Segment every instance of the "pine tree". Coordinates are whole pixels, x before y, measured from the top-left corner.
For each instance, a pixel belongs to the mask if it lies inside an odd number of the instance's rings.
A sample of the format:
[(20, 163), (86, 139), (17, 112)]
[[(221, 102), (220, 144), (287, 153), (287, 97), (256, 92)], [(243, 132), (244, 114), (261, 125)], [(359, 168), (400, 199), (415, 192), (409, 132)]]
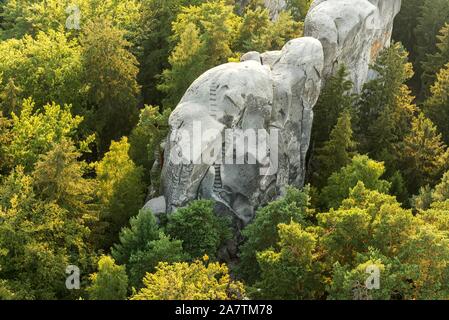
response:
[(271, 203), (257, 212), (255, 220), (245, 228), (242, 232), (247, 241), (240, 247), (240, 264), (238, 268), (238, 274), (249, 284), (254, 284), (260, 277), (260, 269), (257, 260), (257, 253), (277, 245), (279, 237), (277, 226), (282, 223), (288, 223), (292, 221), (299, 223), (304, 226), (307, 226), (309, 222), (309, 208), (310, 204), (309, 189), (307, 188), (302, 191), (293, 188), (289, 188), (285, 196)]
[[(159, 180), (162, 164), (163, 151), (161, 147), (161, 144), (168, 134), (169, 128), (168, 121), (171, 111), (170, 109), (166, 109), (161, 113), (159, 107), (145, 106), (141, 111), (139, 121), (137, 125), (133, 130), (129, 138), (130, 144), (130, 156), (137, 166), (141, 166), (145, 171), (144, 177), (147, 184), (152, 186), (152, 190), (159, 190)], [(156, 162), (160, 164), (156, 168), (154, 166)]]
[(0, 176), (9, 166), (9, 155), (6, 150), (7, 150), (7, 146), (11, 143), (12, 138), (10, 133), (11, 121), (4, 117), (3, 116), (2, 112), (0, 110)]
[(223, 0), (205, 2), (197, 6), (183, 7), (173, 24), (172, 30), (173, 34), (172, 39), (176, 44), (169, 58), (170, 69), (164, 70), (162, 84), (158, 86), (160, 90), (166, 93), (167, 97), (164, 101), (164, 107), (174, 108), (192, 82), (200, 75), (207, 70), (222, 63), (225, 63), (233, 54), (231, 47), (237, 36), (240, 19), (233, 11), (234, 7)]
[(354, 155), (356, 144), (353, 140), (352, 135), (353, 133), (351, 125), (351, 118), (349, 110), (345, 110), (339, 118), (335, 126), (330, 135), (330, 140), (326, 142), (322, 148), (318, 150), (315, 156), (318, 162), (317, 168), (317, 182), (315, 186), (322, 187), (330, 176), (333, 173), (350, 163), (351, 160)]
[(412, 131), (405, 137), (403, 142), (398, 146), (397, 153), (402, 165), (402, 171), (407, 179), (409, 191), (416, 194), (420, 187), (427, 185), (434, 185), (441, 176), (447, 167), (449, 152), (446, 146), (442, 140), (442, 136), (438, 133), (437, 129), (432, 122), (421, 113), (412, 121)]
[(385, 172), (385, 168), (384, 163), (374, 161), (365, 155), (356, 155), (351, 161), (351, 163), (344, 167), (339, 171), (334, 173), (329, 177), (327, 186), (322, 190), (321, 199), (322, 207), (327, 209), (332, 208), (337, 209), (348, 196), (351, 189), (361, 182), (370, 190), (376, 190), (383, 193), (387, 193), (392, 185), (388, 182), (381, 179)]
[(139, 82), (142, 86), (142, 94), (145, 103), (159, 105), (162, 103), (163, 96), (159, 90), (157, 90), (157, 85), (160, 81), (159, 77), (165, 69), (170, 67), (168, 60), (174, 45), (170, 40), (172, 32), (171, 28), (166, 26), (172, 25), (183, 6), (193, 5), (198, 4), (199, 0), (167, 0), (163, 1), (157, 0), (142, 0), (142, 12), (140, 24), (140, 42), (142, 47), (142, 51), (139, 55), (140, 69), (139, 78)]
[(111, 140), (117, 140), (128, 134), (135, 125), (138, 117), (137, 98), (140, 90), (137, 83), (138, 65), (137, 59), (128, 50), (130, 43), (124, 39), (126, 33), (112, 25), (111, 21), (107, 19), (97, 19), (84, 26), (81, 41), (83, 48), (82, 56), (83, 70), (83, 80), (87, 84), (89, 108), (93, 108), (93, 117), (88, 119), (90, 127), (99, 134), (99, 148), (101, 153), (105, 152), (109, 146)]
[(188, 255), (183, 252), (182, 241), (172, 239), (164, 234), (157, 224), (156, 219), (152, 212), (148, 210), (141, 210), (137, 216), (130, 219), (130, 227), (123, 228), (120, 233), (120, 242), (114, 245), (112, 249), (112, 255), (118, 263), (126, 266), (130, 286), (139, 289), (142, 287), (142, 280), (147, 272), (153, 273), (158, 263), (163, 261), (171, 263), (185, 261), (189, 259)]
[(425, 112), (436, 125), (443, 136), (444, 141), (449, 145), (449, 62), (437, 75), (437, 79), (435, 83), (431, 89), (431, 96), (426, 102), (424, 106)]
[(63, 140), (59, 143), (55, 144), (51, 150), (39, 159), (32, 174), (36, 191), (44, 201), (53, 202), (73, 213), (73, 217), (77, 216), (80, 218), (90, 215), (93, 220), (95, 211), (94, 204), (94, 197), (95, 183), (93, 180), (84, 178), (87, 167), (86, 163), (79, 161), (81, 154), (75, 147), (71, 141)]
[(378, 74), (377, 78), (365, 84), (359, 103), (360, 113), (357, 125), (357, 135), (360, 142), (360, 153), (366, 153), (373, 159), (386, 162), (387, 166), (389, 170), (388, 174), (391, 175), (397, 166), (397, 160), (392, 156), (395, 144), (399, 143), (410, 130), (410, 123), (416, 110), (416, 106), (413, 103), (414, 98), (411, 93), (405, 82), (413, 76), (412, 64), (407, 62), (407, 53), (399, 43), (395, 43), (381, 54), (372, 69)]
[[(418, 23), (418, 19), (422, 14), (423, 0), (402, 0), (401, 10), (396, 17), (394, 22), (393, 35), (394, 40), (402, 43), (409, 52), (413, 53), (416, 42), (415, 28)], [(412, 59), (414, 58), (412, 55)]]
[(193, 258), (198, 258), (206, 254), (211, 257), (215, 258), (221, 245), (231, 238), (230, 222), (226, 218), (217, 216), (214, 211), (213, 202), (204, 200), (193, 201), (188, 207), (179, 209), (170, 215), (165, 229), (168, 234), (175, 239), (182, 241), (184, 250), (187, 253)]
[(431, 86), (433, 85), (436, 80), (436, 74), (443, 68), (445, 64), (449, 63), (449, 23), (446, 23), (444, 27), (441, 30), (439, 35), (437, 36), (438, 42), (436, 46), (438, 50), (436, 54), (428, 54), (425, 59), (422, 63), (423, 72), (422, 79), (422, 86), (426, 93), (426, 96), (429, 96)]
[[(424, 0), (422, 6), (422, 14), (418, 19), (418, 23), (415, 29), (416, 40), (415, 53), (416, 51), (415, 68), (419, 80), (421, 76), (423, 71), (421, 64), (421, 62), (425, 61), (428, 54), (435, 54), (437, 51), (437, 35), (446, 22), (449, 21), (449, 2), (446, 0)], [(421, 91), (427, 89), (421, 87)]]
[(313, 144), (319, 149), (327, 140), (328, 142), (332, 130), (337, 123), (339, 116), (346, 110), (351, 110), (355, 102), (355, 96), (351, 94), (353, 87), (353, 83), (348, 78), (348, 73), (345, 66), (341, 66), (337, 73), (330, 78), (326, 83), (321, 93), (318, 101), (314, 109), (314, 123), (312, 135), (313, 139)]
[(174, 108), (178, 103), (191, 83), (198, 77), (199, 77), (206, 67), (206, 56), (204, 44), (200, 38), (199, 30), (193, 23), (189, 23), (184, 27), (178, 43), (169, 58), (171, 69), (165, 69), (162, 75), (163, 83), (158, 86), (158, 89), (165, 93), (167, 97), (164, 101), (164, 105), (170, 108)]
[(95, 231), (95, 241), (100, 248), (109, 249), (112, 245), (118, 241), (120, 229), (128, 225), (130, 217), (137, 215), (140, 209), (143, 205), (144, 197), (144, 186), (142, 182), (143, 168), (137, 167), (129, 157), (129, 144), (127, 138), (124, 138), (118, 142), (112, 142), (109, 152), (106, 153), (104, 157), (95, 167), (97, 175), (98, 186), (97, 193), (100, 203), (100, 222)]

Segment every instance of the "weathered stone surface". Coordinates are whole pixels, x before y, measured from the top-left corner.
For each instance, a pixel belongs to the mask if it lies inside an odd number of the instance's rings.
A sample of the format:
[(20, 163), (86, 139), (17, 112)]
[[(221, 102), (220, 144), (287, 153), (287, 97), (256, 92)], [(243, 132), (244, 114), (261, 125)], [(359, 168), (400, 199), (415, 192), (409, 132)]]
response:
[[(323, 50), (320, 42), (312, 38), (303, 38), (293, 40), (286, 44), (282, 51), (261, 55), (256, 52), (247, 53), (240, 63), (229, 63), (209, 70), (195, 81), (188, 90), (170, 117), (170, 137), (167, 142), (163, 172), (163, 190), (167, 205), (167, 212), (171, 212), (195, 199), (202, 198), (215, 200), (217, 204), (217, 211), (234, 216), (237, 229), (253, 220), (255, 209), (260, 205), (273, 200), (287, 184), (303, 186), (305, 158), (310, 138), (313, 115), (312, 109), (318, 98), (321, 87), (321, 72), (324, 60)], [(221, 164), (220, 158), (226, 150), (219, 141), (226, 141), (226, 147), (231, 146), (231, 157), (236, 154), (237, 142), (226, 140), (225, 129), (231, 129), (236, 139), (245, 137), (246, 129), (264, 129), (267, 133), (276, 128), (279, 132), (275, 152), (278, 159), (271, 163), (274, 171), (261, 175), (261, 168), (267, 167), (268, 159), (258, 158), (258, 149), (246, 149), (246, 156), (256, 161), (247, 161), (243, 164)], [(199, 139), (193, 133), (195, 126), (200, 128), (202, 140), (202, 152), (183, 164), (178, 164), (180, 151), (192, 155), (194, 147), (186, 143), (183, 133), (189, 132), (192, 144), (200, 144)], [(209, 154), (214, 150), (211, 162), (207, 164), (198, 156)], [(216, 131), (205, 137), (205, 132), (211, 129)], [(265, 136), (257, 136), (262, 141), (267, 142)], [(267, 66), (262, 64), (264, 60), (269, 61)]]
[[(242, 56), (240, 63), (229, 63), (211, 69), (198, 78), (189, 88), (170, 118), (170, 134), (166, 141), (162, 177), (162, 197), (151, 201), (145, 206), (160, 214), (165, 204), (165, 213), (170, 213), (196, 199), (215, 199), (217, 214), (233, 216), (234, 228), (238, 231), (253, 219), (256, 209), (279, 196), (287, 185), (302, 187), (304, 183), (306, 154), (309, 147), (313, 117), (313, 108), (319, 96), (323, 81), (332, 75), (341, 64), (346, 65), (358, 92), (369, 77), (369, 66), (376, 58), (381, 50), (390, 44), (390, 37), (394, 18), (400, 9), (401, 0), (315, 0), (305, 21), (305, 34), (309, 36), (288, 42), (281, 51), (273, 51), (264, 53), (250, 52)], [(242, 146), (248, 129), (263, 129), (270, 133), (279, 132), (277, 143), (266, 157), (259, 157), (258, 150), (246, 149), (246, 156), (257, 161), (241, 164), (222, 164), (223, 158), (235, 155), (237, 149)], [(235, 256), (236, 242), (230, 241), (220, 256)], [(267, 167), (276, 168), (275, 172), (263, 172)], [(261, 142), (268, 143), (268, 138), (259, 136)], [(229, 138), (227, 132), (231, 128), (234, 136)], [(275, 164), (272, 154), (277, 155)]]
[(304, 34), (320, 40), (323, 45), (325, 56), (325, 65), (323, 73), (325, 78), (330, 77), (340, 65), (344, 64), (348, 69), (351, 78), (355, 86), (355, 91), (360, 92), (369, 75), (369, 65), (373, 63), (382, 49), (389, 46), (392, 32), (394, 18), (400, 10), (401, 0), (315, 0), (310, 9), (306, 18)]

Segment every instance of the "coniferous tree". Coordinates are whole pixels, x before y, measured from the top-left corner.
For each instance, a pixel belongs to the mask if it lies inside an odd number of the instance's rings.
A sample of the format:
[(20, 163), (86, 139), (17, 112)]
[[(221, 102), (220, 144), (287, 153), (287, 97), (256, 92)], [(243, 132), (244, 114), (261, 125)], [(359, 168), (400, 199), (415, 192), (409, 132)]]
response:
[(449, 62), (437, 75), (437, 79), (435, 83), (431, 89), (431, 96), (426, 102), (424, 106), (425, 112), (436, 125), (443, 136), (444, 141), (449, 145)]
[(335, 75), (332, 76), (326, 83), (314, 108), (314, 123), (312, 136), (314, 144), (319, 149), (325, 142), (329, 140), (331, 132), (337, 123), (338, 119), (345, 110), (351, 110), (355, 102), (355, 96), (351, 94), (353, 87), (353, 83), (348, 78), (348, 74), (346, 67), (342, 66)]
[(143, 210), (135, 217), (131, 218), (130, 223), (130, 227), (124, 227), (120, 233), (120, 242), (112, 247), (112, 255), (118, 263), (126, 266), (130, 286), (139, 289), (142, 287), (142, 280), (147, 272), (152, 273), (155, 269), (159, 262), (167, 262), (171, 263), (185, 261), (189, 259), (188, 255), (183, 252), (182, 241), (174, 240), (167, 236), (160, 230), (153, 213), (148, 210)]
[(118, 240), (120, 230), (127, 225), (131, 217), (137, 215), (140, 209), (143, 205), (144, 197), (144, 186), (142, 182), (143, 168), (137, 167), (129, 157), (129, 144), (127, 138), (124, 138), (118, 142), (112, 142), (109, 152), (107, 152), (102, 160), (95, 165), (98, 185), (97, 194), (100, 204), (100, 222), (96, 228), (95, 237), (95, 241), (100, 248), (108, 249)]
[[(422, 6), (422, 14), (418, 19), (418, 23), (415, 28), (416, 44), (415, 48), (414, 48), (416, 56), (414, 65), (417, 73), (418, 79), (421, 77), (423, 70), (421, 64), (426, 58), (428, 54), (434, 54), (437, 52), (438, 34), (445, 23), (449, 21), (449, 2), (446, 0), (424, 0)], [(421, 90), (425, 90), (427, 88), (421, 88)]]
[(169, 59), (170, 53), (174, 46), (170, 38), (172, 34), (171, 26), (183, 6), (193, 5), (198, 4), (202, 0), (142, 0), (142, 9), (141, 20), (139, 21), (140, 29), (139, 41), (142, 47), (141, 52), (138, 57), (140, 63), (139, 82), (142, 86), (142, 94), (145, 103), (159, 105), (162, 103), (163, 96), (159, 90), (157, 90), (157, 85), (160, 81), (160, 76), (164, 70), (170, 68)]
[(230, 222), (225, 218), (217, 216), (214, 211), (213, 202), (204, 200), (193, 201), (188, 207), (179, 209), (170, 215), (165, 229), (168, 234), (175, 239), (182, 241), (184, 251), (189, 254), (192, 258), (197, 258), (206, 254), (211, 257), (215, 258), (221, 245), (231, 238)]
[[(418, 23), (418, 19), (422, 14), (423, 0), (402, 0), (401, 9), (399, 13), (396, 17), (394, 22), (393, 35), (394, 40), (402, 43), (409, 52), (413, 53), (416, 42), (415, 28)], [(415, 58), (411, 55), (412, 60)]]
[(395, 43), (381, 54), (372, 69), (378, 74), (377, 78), (367, 83), (364, 87), (359, 103), (360, 114), (358, 119), (357, 130), (358, 141), (360, 142), (360, 152), (368, 154), (373, 159), (386, 162), (389, 176), (393, 174), (397, 167), (397, 159), (393, 156), (395, 145), (401, 141), (410, 129), (410, 123), (416, 110), (416, 106), (413, 103), (414, 98), (411, 93), (405, 82), (413, 76), (412, 64), (407, 62), (407, 53), (399, 43)]
[(422, 86), (425, 91), (427, 97), (431, 91), (431, 87), (436, 80), (436, 76), (439, 71), (443, 68), (445, 64), (449, 63), (449, 23), (446, 23), (444, 27), (441, 30), (439, 35), (437, 36), (438, 42), (436, 46), (438, 50), (435, 54), (428, 54), (426, 58), (422, 63), (423, 70), (422, 81)]
[(84, 72), (83, 79), (87, 86), (88, 103), (93, 115), (87, 119), (88, 123), (99, 135), (99, 149), (102, 154), (108, 149), (111, 140), (117, 140), (129, 133), (136, 123), (138, 118), (137, 99), (139, 92), (139, 87), (137, 83), (138, 61), (128, 49), (131, 44), (125, 40), (125, 32), (112, 25), (111, 21), (107, 19), (97, 19), (84, 26), (81, 41), (83, 47), (82, 60)]
[(408, 182), (408, 188), (410, 192), (414, 193), (418, 192), (419, 188), (428, 184), (433, 186), (447, 168), (449, 152), (446, 146), (442, 140), (442, 136), (438, 133), (437, 129), (432, 122), (421, 113), (413, 120), (411, 131), (404, 139), (397, 149), (398, 157), (402, 165), (402, 170)]
[(345, 110), (338, 119), (337, 123), (330, 134), (330, 140), (324, 143), (322, 148), (317, 150), (315, 157), (318, 162), (316, 175), (317, 175), (315, 186), (323, 187), (330, 175), (350, 163), (351, 160), (354, 155), (354, 151), (356, 147), (356, 144), (353, 140), (353, 132), (351, 124), (351, 118), (349, 110)]
[(242, 232), (247, 241), (241, 247), (240, 260), (240, 264), (238, 268), (238, 274), (249, 284), (254, 284), (260, 277), (260, 270), (257, 261), (257, 253), (276, 245), (279, 240), (277, 226), (282, 223), (288, 223), (292, 221), (300, 223), (302, 225), (306, 226), (310, 217), (311, 212), (309, 210), (310, 200), (308, 187), (303, 191), (292, 188), (289, 188), (285, 196), (282, 198), (272, 202), (265, 207), (260, 209), (257, 213), (254, 221), (245, 228)]
[(381, 178), (385, 172), (385, 168), (384, 163), (374, 161), (365, 155), (356, 155), (351, 161), (351, 163), (344, 167), (339, 171), (334, 173), (329, 177), (327, 186), (322, 190), (321, 197), (322, 207), (327, 209), (332, 208), (336, 209), (340, 207), (342, 201), (348, 197), (350, 190), (356, 186), (358, 182), (363, 182), (366, 187), (371, 190), (376, 190), (383, 193), (387, 193), (392, 185)]

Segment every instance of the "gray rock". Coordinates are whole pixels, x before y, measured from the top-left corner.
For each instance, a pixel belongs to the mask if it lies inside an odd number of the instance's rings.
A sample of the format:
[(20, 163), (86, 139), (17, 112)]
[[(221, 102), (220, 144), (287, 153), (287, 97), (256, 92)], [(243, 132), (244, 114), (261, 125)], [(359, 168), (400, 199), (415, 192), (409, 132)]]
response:
[(306, 18), (304, 34), (320, 40), (323, 45), (325, 56), (325, 65), (323, 73), (326, 80), (343, 64), (347, 67), (356, 92), (360, 92), (369, 75), (369, 65), (373, 63), (381, 51), (390, 44), (394, 18), (400, 10), (401, 0), (315, 0), (310, 9)]
[[(261, 55), (255, 51), (244, 55), (241, 63), (228, 63), (209, 70), (192, 84), (171, 116), (169, 122), (171, 130), (166, 149), (162, 178), (164, 194), (167, 201), (167, 213), (171, 212), (195, 199), (213, 199), (218, 203), (217, 212), (234, 217), (236, 228), (241, 228), (253, 219), (255, 210), (261, 205), (273, 200), (287, 184), (302, 186), (304, 178), (305, 158), (309, 143), (313, 116), (312, 109), (318, 98), (321, 87), (321, 71), (323, 67), (324, 57), (321, 44), (318, 40), (308, 37), (293, 40), (286, 44), (282, 51), (263, 55), (262, 61), (270, 61), (268, 66), (261, 63)], [(270, 152), (279, 159), (259, 156), (257, 148), (246, 148), (245, 157), (255, 160), (239, 164), (232, 158), (250, 130), (264, 130), (269, 134), (274, 129), (278, 130), (278, 139)], [(189, 142), (199, 143), (202, 138), (201, 152), (192, 157), (179, 155), (193, 155), (193, 147)], [(232, 163), (221, 161), (226, 150), (230, 150)], [(262, 135), (256, 137), (262, 142), (269, 144), (269, 138)], [(207, 164), (200, 156), (213, 155)], [(229, 139), (224, 130), (232, 130), (233, 136)], [(273, 172), (263, 172), (270, 165), (274, 168)], [(194, 128), (198, 129), (200, 138), (194, 136)], [(204, 135), (209, 130), (215, 130), (211, 135)], [(184, 163), (178, 163), (184, 158)]]
[(166, 211), (166, 201), (164, 196), (159, 196), (161, 197), (151, 199), (151, 200), (146, 203), (143, 209), (146, 210), (150, 210), (155, 214), (165, 213)]

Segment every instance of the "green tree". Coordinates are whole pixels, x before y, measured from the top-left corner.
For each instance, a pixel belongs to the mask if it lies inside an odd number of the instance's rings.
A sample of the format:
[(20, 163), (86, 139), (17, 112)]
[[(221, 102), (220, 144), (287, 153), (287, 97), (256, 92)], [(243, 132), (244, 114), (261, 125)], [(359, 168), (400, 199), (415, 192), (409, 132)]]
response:
[(431, 91), (431, 87), (435, 82), (437, 80), (436, 76), (445, 65), (449, 63), (449, 23), (446, 23), (444, 27), (440, 30), (440, 35), (437, 36), (438, 42), (436, 45), (438, 51), (434, 54), (428, 54), (425, 59), (422, 63), (423, 72), (422, 77), (422, 86), (425, 91), (427, 97)]
[(433, 206), (445, 203), (449, 198), (449, 171), (444, 174), (442, 179), (439, 184), (436, 185), (433, 189), (429, 186), (422, 187), (418, 195), (413, 198), (413, 204), (415, 209), (420, 210), (425, 210), (429, 209)]
[(35, 105), (32, 99), (26, 99), (23, 104), (22, 109), (19, 115), (13, 114), (12, 116), (11, 141), (9, 145), (5, 147), (5, 151), (12, 160), (13, 166), (20, 165), (24, 166), (26, 171), (30, 171), (38, 160), (40, 155), (46, 154), (56, 144), (68, 139), (76, 137), (78, 127), (83, 120), (81, 116), (72, 116), (69, 105), (62, 107), (54, 103), (50, 104), (44, 106), (42, 111), (38, 110), (34, 111)]
[(446, 144), (449, 144), (449, 75), (449, 62), (437, 75), (437, 79), (435, 83), (431, 89), (431, 96), (426, 102), (424, 106), (424, 111), (437, 126), (439, 130), (442, 134), (444, 140)]
[(88, 103), (92, 116), (87, 119), (91, 128), (95, 129), (99, 136), (99, 148), (101, 153), (105, 152), (109, 146), (111, 140), (117, 140), (129, 133), (137, 121), (138, 114), (137, 99), (139, 92), (139, 87), (137, 83), (138, 63), (134, 55), (128, 50), (130, 43), (124, 39), (125, 32), (113, 26), (108, 19), (97, 19), (84, 26), (81, 41), (83, 48), (82, 56), (83, 70), (83, 80), (87, 86)]
[(402, 2), (401, 9), (399, 13), (396, 17), (394, 22), (393, 35), (394, 40), (403, 44), (407, 50), (413, 54), (416, 43), (415, 29), (418, 23), (418, 19), (422, 14), (422, 8), (424, 4), (422, 0), (403, 0)]
[(102, 256), (98, 262), (98, 272), (91, 275), (90, 278), (92, 282), (91, 286), (86, 290), (88, 291), (90, 300), (125, 300), (127, 296), (128, 278), (125, 271), (125, 267), (116, 265), (114, 259), (108, 256)]
[(353, 87), (353, 83), (348, 78), (348, 74), (346, 67), (342, 66), (335, 75), (332, 76), (326, 83), (314, 108), (314, 123), (312, 135), (313, 143), (317, 148), (321, 148), (325, 142), (329, 140), (331, 132), (336, 125), (339, 118), (345, 110), (352, 110), (355, 102), (355, 96), (351, 94)]
[(143, 171), (141, 167), (137, 167), (129, 157), (129, 144), (127, 138), (124, 138), (118, 142), (112, 142), (109, 152), (106, 153), (104, 157), (95, 167), (97, 176), (98, 186), (97, 194), (100, 202), (100, 223), (96, 229), (97, 242), (101, 248), (108, 249), (117, 242), (121, 228), (128, 224), (130, 217), (135, 216), (143, 205), (144, 197), (144, 186), (142, 180)]
[(350, 163), (353, 156), (356, 144), (352, 137), (353, 133), (351, 122), (351, 117), (349, 110), (345, 110), (338, 119), (337, 123), (330, 134), (330, 139), (326, 142), (325, 142), (323, 147), (317, 150), (315, 157), (318, 162), (317, 168), (317, 186), (323, 187), (330, 176), (334, 173)]
[(274, 21), (270, 19), (270, 14), (268, 9), (261, 7), (251, 9), (247, 7), (243, 16), (239, 29), (238, 36), (233, 47), (233, 52), (244, 52), (253, 51), (264, 52), (268, 50), (279, 50), (283, 47), (285, 43), (294, 38), (298, 38), (302, 36), (303, 27), (302, 23), (296, 22), (292, 17), (289, 11), (281, 12), (278, 18)]
[(133, 300), (231, 300), (242, 299), (246, 296), (243, 284), (232, 280), (228, 272), (227, 265), (216, 263), (208, 263), (207, 255), (204, 262), (199, 260), (193, 263), (176, 263), (172, 264), (164, 263), (160, 263), (155, 273), (148, 273), (144, 280), (145, 287), (131, 298)]
[(322, 191), (321, 197), (322, 205), (326, 208), (338, 208), (341, 204), (343, 200), (347, 198), (351, 189), (356, 186), (359, 181), (363, 182), (368, 189), (375, 190), (382, 192), (387, 193), (391, 185), (387, 181), (380, 179), (385, 172), (385, 168), (383, 163), (372, 160), (364, 155), (357, 155), (352, 159), (351, 163), (329, 177), (327, 186)]
[(407, 53), (399, 43), (395, 43), (381, 54), (372, 69), (379, 75), (375, 79), (365, 84), (359, 103), (360, 112), (357, 133), (361, 153), (366, 153), (373, 159), (386, 162), (389, 176), (393, 174), (393, 170), (397, 170), (397, 159), (393, 156), (395, 145), (401, 141), (410, 130), (410, 126), (416, 107), (413, 103), (414, 98), (411, 93), (405, 82), (413, 76), (413, 71), (411, 63), (408, 64)]
[(169, 58), (170, 68), (165, 70), (162, 75), (162, 82), (158, 88), (165, 93), (167, 98), (164, 101), (164, 105), (172, 108), (177, 105), (184, 93), (193, 81), (205, 71), (219, 64), (226, 62), (233, 55), (232, 46), (238, 34), (238, 28), (241, 19), (233, 12), (234, 7), (223, 0), (205, 2), (197, 6), (183, 7), (173, 24), (172, 29), (173, 33), (172, 37), (172, 41), (176, 44)]
[(170, 39), (173, 30), (170, 27), (180, 12), (183, 6), (198, 4), (202, 0), (143, 0), (141, 8), (142, 10), (141, 19), (139, 23), (140, 27), (140, 37), (139, 42), (142, 47), (142, 51), (139, 55), (139, 61), (141, 66), (139, 76), (139, 82), (142, 86), (142, 93), (145, 103), (158, 105), (162, 103), (163, 96), (157, 88), (160, 76), (164, 70), (170, 67), (168, 60), (170, 53), (173, 49), (174, 45)]
[(412, 121), (412, 129), (409, 135), (405, 137), (403, 142), (398, 147), (397, 153), (402, 165), (402, 169), (408, 183), (408, 188), (410, 192), (415, 193), (422, 187), (428, 184), (433, 185), (441, 176), (447, 168), (447, 164), (449, 152), (445, 144), (443, 143), (441, 134), (439, 134), (433, 123), (421, 113)]
[(278, 200), (271, 203), (263, 208), (259, 209), (255, 217), (254, 221), (245, 228), (242, 233), (247, 240), (240, 248), (240, 264), (238, 269), (238, 273), (247, 283), (252, 284), (260, 277), (260, 271), (257, 261), (257, 252), (276, 246), (280, 239), (278, 233), (277, 226), (282, 223), (288, 223), (292, 221), (299, 223), (306, 226), (311, 214), (308, 208), (310, 204), (309, 189), (307, 188), (302, 191), (293, 188), (289, 188), (285, 196)]
[(13, 39), (0, 42), (0, 54), (3, 58), (0, 62), (0, 73), (3, 79), (0, 84), (0, 96), (3, 96), (2, 107), (3, 111), (9, 113), (13, 111), (17, 112), (24, 98), (32, 97), (39, 108), (48, 103), (54, 102), (58, 104), (72, 104), (78, 108), (83, 104), (81, 77), (81, 49), (76, 40), (69, 40), (62, 31), (49, 30), (47, 33), (39, 32), (34, 39), (28, 35), (19, 40)]
[[(3, 39), (15, 38), (19, 39), (27, 34), (33, 36), (40, 32), (46, 32), (65, 28), (67, 20), (74, 11), (67, 13), (67, 9), (76, 5), (80, 13), (80, 26), (81, 30), (87, 22), (100, 17), (112, 20), (114, 24), (125, 30), (132, 35), (136, 32), (140, 15), (141, 5), (139, 1), (135, 0), (125, 0), (121, 1), (109, 0), (102, 1), (92, 0), (78, 0), (75, 2), (68, 0), (5, 0), (3, 7), (0, 35)], [(77, 29), (67, 31), (75, 36), (79, 34)]]
[(120, 242), (112, 247), (112, 255), (118, 263), (125, 265), (129, 276), (129, 285), (140, 290), (142, 286), (142, 280), (147, 272), (152, 273), (155, 269), (159, 262), (167, 262), (171, 263), (184, 261), (190, 258), (183, 252), (182, 241), (171, 239), (160, 230), (153, 214), (147, 210), (142, 210), (137, 216), (130, 219), (130, 227), (123, 228), (120, 234)]
[(34, 183), (34, 188), (41, 199), (48, 202), (53, 202), (65, 209), (71, 212), (75, 216), (91, 215), (91, 220), (95, 218), (96, 209), (94, 203), (95, 180), (91, 179), (86, 179), (84, 176), (87, 170), (87, 163), (79, 161), (81, 154), (76, 148), (71, 141), (63, 140), (61, 142), (54, 145), (53, 148), (39, 159), (32, 174)]
[(178, 240), (173, 240), (168, 236), (161, 232), (159, 236), (159, 239), (148, 242), (145, 247), (141, 250), (133, 252), (127, 265), (130, 276), (130, 284), (139, 290), (143, 285), (142, 281), (146, 273), (151, 273), (156, 271), (157, 265), (161, 262), (173, 263), (178, 262), (186, 261), (190, 259), (189, 255), (183, 252), (182, 241)]
[(0, 250), (3, 254), (0, 254), (0, 279), (6, 280), (11, 291), (15, 293), (17, 299), (60, 299), (69, 298), (70, 295), (65, 286), (66, 275), (65, 270), (68, 265), (75, 264), (84, 270), (88, 270), (91, 264), (91, 252), (87, 241), (90, 233), (85, 217), (62, 208), (57, 203), (42, 201), (35, 192), (33, 188), (34, 181), (31, 176), (25, 174), (21, 166), (11, 172), (0, 187)]
[(175, 212), (169, 215), (166, 227), (166, 231), (169, 235), (178, 240), (182, 240), (184, 250), (193, 258), (197, 258), (206, 254), (211, 257), (216, 257), (217, 251), (223, 243), (231, 237), (230, 222), (225, 218), (217, 216), (214, 212), (214, 205), (213, 201), (199, 200), (191, 203), (188, 207), (179, 209)]
[(257, 258), (261, 271), (261, 279), (254, 285), (254, 289), (250, 294), (252, 298), (259, 299), (271, 299), (298, 300), (319, 298), (323, 291), (322, 283), (320, 283), (319, 264), (316, 263), (317, 240), (315, 234), (305, 231), (299, 223), (292, 222), (289, 224), (282, 224), (278, 225), (280, 240), (278, 244), (278, 250), (270, 249), (257, 254)]
[(296, 21), (300, 20), (305, 20), (305, 18), (313, 1), (311, 0), (288, 0), (286, 1), (287, 5), (287, 9), (289, 9), (292, 13), (292, 14)]
[(11, 143), (11, 139), (12, 139), (10, 131), (11, 129), (11, 121), (4, 117), (3, 116), (2, 112), (0, 110), (0, 175), (5, 171), (6, 171), (9, 166), (9, 155), (6, 150), (7, 150), (7, 146)]
[(131, 218), (129, 222), (129, 227), (124, 227), (121, 231), (119, 237), (119, 243), (115, 244), (112, 250), (112, 255), (119, 264), (126, 265), (129, 261), (132, 253), (143, 249), (150, 242), (159, 238), (159, 233), (160, 231), (155, 217), (151, 211), (147, 210), (141, 210), (137, 216)]

